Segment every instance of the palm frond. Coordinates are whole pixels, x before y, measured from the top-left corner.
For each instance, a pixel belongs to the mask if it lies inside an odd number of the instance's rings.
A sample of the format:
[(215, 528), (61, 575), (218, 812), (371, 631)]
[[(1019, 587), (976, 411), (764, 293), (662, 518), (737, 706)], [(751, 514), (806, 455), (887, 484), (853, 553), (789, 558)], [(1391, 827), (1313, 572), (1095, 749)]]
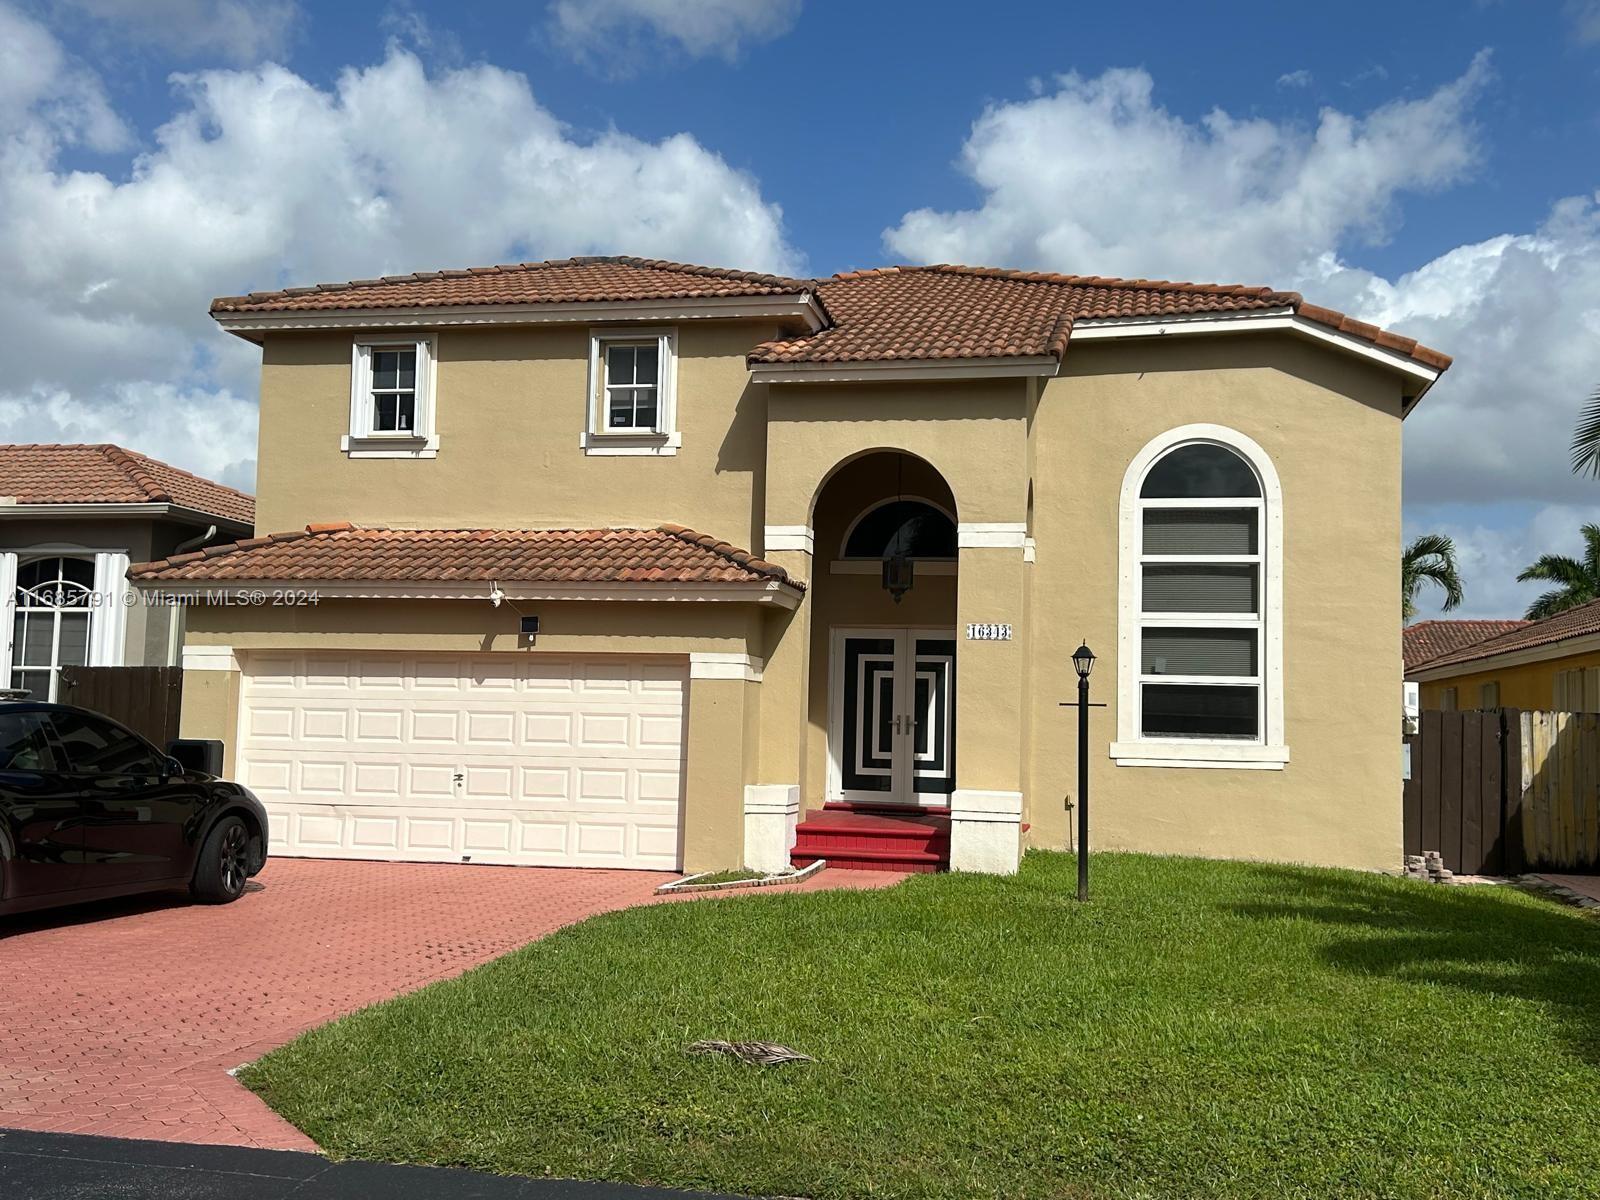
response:
[(1545, 554), (1517, 575), (1517, 582), (1540, 581), (1557, 583), (1569, 588), (1581, 588), (1589, 583), (1590, 577), (1583, 565), (1574, 559), (1563, 555)]
[(1592, 584), (1600, 585), (1600, 524), (1589, 523), (1582, 526), (1582, 534), (1585, 543), (1584, 564), (1585, 572)]
[(1571, 590), (1551, 590), (1542, 594), (1529, 606), (1525, 614), (1526, 620), (1541, 620), (1573, 608), (1593, 597), (1575, 597)]
[(1457, 570), (1453, 540), (1448, 536), (1437, 534), (1423, 534), (1414, 539), (1402, 552), (1402, 618), (1409, 621), (1416, 613), (1416, 594), (1424, 582), (1433, 583), (1444, 591), (1443, 611), (1451, 611), (1464, 601), (1464, 590)]
[(1596, 389), (1585, 402), (1581, 410), (1571, 443), (1571, 467), (1574, 474), (1588, 474), (1600, 479), (1600, 389)]

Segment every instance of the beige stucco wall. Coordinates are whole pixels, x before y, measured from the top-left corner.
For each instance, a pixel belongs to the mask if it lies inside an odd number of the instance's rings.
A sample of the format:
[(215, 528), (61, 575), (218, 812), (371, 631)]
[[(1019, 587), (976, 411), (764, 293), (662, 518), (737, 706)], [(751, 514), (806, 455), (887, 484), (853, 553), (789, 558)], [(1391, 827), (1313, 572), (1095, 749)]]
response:
[[(1091, 837), (1102, 847), (1386, 868), (1398, 866), (1401, 851), (1399, 542), (1400, 538), (1400, 386), (1396, 377), (1349, 357), (1288, 338), (1234, 337), (1073, 346), (1061, 377), (1047, 383), (1036, 416), (1034, 525), (1039, 557), (1032, 573), (1033, 738), (1028, 758), (1030, 840), (1036, 845), (1064, 845), (1068, 837), (1064, 800), (1075, 792), (1076, 712), (1056, 707), (1075, 693), (1070, 654), (1083, 636), (1100, 657), (1092, 680), (1095, 700), (1109, 704), (1091, 715)], [(1293, 760), (1282, 771), (1115, 766), (1107, 754), (1117, 730), (1118, 503), (1123, 474), (1132, 458), (1157, 434), (1190, 423), (1219, 423), (1252, 437), (1271, 458), (1281, 481), (1284, 510), (1284, 683), (1286, 740)]]
[(1482, 697), (1480, 689), (1486, 684), (1498, 684), (1500, 706), (1548, 710), (1555, 706), (1555, 680), (1559, 672), (1600, 667), (1600, 652), (1584, 652), (1527, 663), (1493, 666), (1482, 663), (1464, 663), (1455, 669), (1457, 673), (1419, 683), (1420, 707), (1424, 709), (1440, 709), (1444, 689), (1452, 687), (1457, 689), (1456, 708), (1463, 710), (1479, 708)]
[(743, 358), (752, 346), (777, 332), (770, 322), (722, 321), (678, 325), (677, 422), (683, 443), (675, 456), (590, 456), (579, 445), (585, 428), (589, 327), (447, 328), (436, 332), (436, 427), (440, 442), (436, 459), (348, 459), (339, 446), (348, 431), (353, 333), (273, 333), (264, 341), (261, 392), (257, 529), (266, 532), (290, 530), (317, 521), (342, 520), (399, 527), (574, 528), (653, 526), (666, 522), (683, 524), (745, 547), (755, 547), (760, 535), (765, 453), (764, 385), (751, 384)]

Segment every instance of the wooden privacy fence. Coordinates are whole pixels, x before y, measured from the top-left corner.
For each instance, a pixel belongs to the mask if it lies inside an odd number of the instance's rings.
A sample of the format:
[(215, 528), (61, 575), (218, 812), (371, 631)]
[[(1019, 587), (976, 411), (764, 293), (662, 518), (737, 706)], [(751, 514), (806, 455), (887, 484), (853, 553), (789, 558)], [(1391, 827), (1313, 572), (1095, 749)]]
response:
[(1404, 789), (1404, 847), (1407, 855), (1438, 851), (1451, 871), (1468, 874), (1516, 874), (1535, 869), (1571, 871), (1600, 871), (1600, 714), (1506, 709), (1465, 712), (1424, 711), (1420, 716), (1418, 732), (1409, 738), (1411, 770)]
[(60, 702), (96, 711), (112, 718), (145, 737), (160, 749), (165, 750), (169, 742), (178, 736), (182, 675), (181, 667), (71, 667), (62, 669)]

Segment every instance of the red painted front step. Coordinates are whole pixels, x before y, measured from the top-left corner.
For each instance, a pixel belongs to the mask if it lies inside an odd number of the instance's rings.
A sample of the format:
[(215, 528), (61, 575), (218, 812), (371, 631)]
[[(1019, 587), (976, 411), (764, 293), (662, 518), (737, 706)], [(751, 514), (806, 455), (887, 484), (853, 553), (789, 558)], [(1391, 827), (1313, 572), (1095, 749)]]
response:
[(924, 810), (868, 811), (830, 805), (799, 824), (792, 862), (799, 868), (825, 858), (831, 866), (852, 869), (915, 872), (933, 872), (948, 868), (950, 827), (949, 816)]

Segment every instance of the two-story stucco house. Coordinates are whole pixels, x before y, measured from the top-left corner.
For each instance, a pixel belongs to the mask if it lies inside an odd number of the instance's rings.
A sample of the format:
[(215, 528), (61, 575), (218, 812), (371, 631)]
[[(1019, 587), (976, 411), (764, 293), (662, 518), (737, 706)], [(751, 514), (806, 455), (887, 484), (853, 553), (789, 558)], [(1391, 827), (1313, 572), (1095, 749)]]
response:
[(187, 612), (184, 733), (225, 740), (229, 765), (275, 813), (275, 853), (397, 859), (698, 869), (826, 859), (863, 866), (1013, 870), (1024, 845), (1067, 845), (1075, 776), (1072, 651), (1084, 638), (1099, 655), (1091, 724), (1095, 839), (1100, 846), (1387, 868), (1400, 860), (1399, 603), (1401, 421), (1450, 360), (1413, 342), (1273, 290), (948, 267), (894, 268), (801, 280), (627, 258), (590, 258), (378, 279), (221, 299), (211, 309), (220, 327), (263, 347), (257, 527), (268, 535), (133, 568), (138, 586), (204, 597)]

